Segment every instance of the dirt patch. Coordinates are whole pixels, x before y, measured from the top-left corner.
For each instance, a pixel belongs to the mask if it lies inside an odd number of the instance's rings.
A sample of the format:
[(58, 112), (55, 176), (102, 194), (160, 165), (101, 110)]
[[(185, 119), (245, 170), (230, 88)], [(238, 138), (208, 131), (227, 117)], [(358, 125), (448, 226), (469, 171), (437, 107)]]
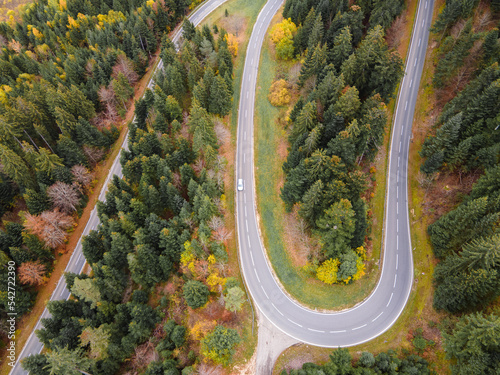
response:
[(242, 365), (236, 366), (233, 369), (232, 374), (235, 375), (251, 375), (256, 374), (256, 365), (257, 351), (254, 351), (254, 353), (252, 357), (251, 357), (249, 361)]
[(294, 358), (284, 367), (288, 372), (293, 369), (301, 369), (303, 364), (308, 362), (312, 362), (314, 358), (313, 357), (310, 353), (304, 352), (303, 354)]
[(300, 268), (306, 265), (310, 256), (316, 257), (319, 252), (319, 245), (309, 236), (307, 226), (304, 220), (299, 216), (297, 206), (296, 208), (290, 213), (284, 215), (283, 226), (283, 232), (287, 234), (284, 237), (285, 246), (293, 265)]
[(227, 17), (223, 17), (218, 20), (218, 27), (224, 28), (227, 32), (236, 36), (240, 46), (245, 40), (245, 32), (247, 28), (248, 24), (248, 18), (246, 17), (235, 15), (230, 15)]

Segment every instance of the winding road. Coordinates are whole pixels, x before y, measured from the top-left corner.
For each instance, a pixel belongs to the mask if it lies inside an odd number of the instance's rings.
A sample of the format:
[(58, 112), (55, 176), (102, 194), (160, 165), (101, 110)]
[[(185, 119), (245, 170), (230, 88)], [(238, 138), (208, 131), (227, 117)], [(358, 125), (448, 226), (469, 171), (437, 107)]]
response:
[(408, 212), (408, 182), (407, 177), (408, 155), (414, 111), (426, 52), (433, 9), (433, 0), (420, 0), (416, 17), (403, 80), (400, 87), (391, 139), (385, 210), (385, 236), (381, 275), (377, 286), (367, 299), (353, 308), (335, 313), (320, 313), (304, 307), (289, 298), (282, 290), (274, 278), (266, 258), (259, 233), (256, 212), (253, 139), (254, 129), (254, 107), (257, 76), (262, 44), (271, 20), (282, 4), (282, 0), (269, 0), (262, 10), (255, 24), (248, 46), (242, 81), (239, 107), (237, 148), (236, 179), (243, 179), (245, 188), (237, 193), (237, 221), (240, 261), (248, 289), (259, 309), (272, 324), (288, 335), (302, 342), (323, 347), (352, 346), (366, 342), (382, 334), (391, 327), (403, 311), (411, 291), (413, 278), (413, 265)]
[[(30, 355), (41, 353), (43, 346), (34, 332), (42, 328), (41, 318), (50, 318), (49, 311), (45, 308), (38, 321), (35, 327), (30, 335), (10, 372), (10, 375), (22, 375), (29, 373), (22, 368), (20, 361)], [(97, 209), (94, 208), (74, 251), (65, 269), (65, 272), (81, 273), (86, 263), (85, 257), (82, 252), (82, 238), (87, 235), (90, 231), (97, 228), (99, 224), (99, 219), (97, 215)], [(228, 0), (208, 0), (192, 13), (188, 18), (194, 25), (198, 25), (209, 14), (219, 6)], [(110, 180), (115, 175), (122, 177), (122, 168), (119, 160), (120, 152), (115, 159), (99, 196), (99, 200), (104, 201)], [(68, 299), (70, 295), (69, 291), (66, 287), (65, 279), (61, 276), (50, 300), (59, 300)], [(172, 40), (177, 44), (181, 36), (181, 30), (177, 30)], [(121, 147), (127, 149), (128, 147), (128, 132)], [(155, 69), (162, 69), (164, 63), (160, 60)], [(152, 78), (148, 84), (148, 88), (152, 88), (153, 81)]]
[[(420, 0), (407, 60), (406, 73), (400, 88), (391, 141), (386, 207), (384, 255), (381, 276), (376, 288), (366, 300), (352, 309), (330, 314), (319, 313), (301, 306), (286, 295), (275, 280), (267, 262), (258, 229), (256, 214), (253, 151), (254, 102), (261, 47), (270, 21), (282, 4), (283, 0), (269, 0), (258, 15), (248, 46), (242, 80), (238, 120), (236, 178), (245, 180), (245, 189), (237, 192), (237, 224), (241, 266), (247, 286), (257, 306), (270, 322), (285, 333), (302, 342), (324, 347), (351, 346), (368, 341), (388, 330), (402, 312), (410, 294), (413, 277), (413, 267), (409, 225), (407, 194), (407, 174), (408, 154), (413, 116), (427, 45), (434, 0)], [(41, 318), (51, 317), (46, 308), (10, 372), (13, 375), (27, 374), (20, 365), (20, 360), (32, 354), (40, 353), (43, 347), (33, 332), (41, 327)], [(208, 0), (188, 18), (196, 25), (226, 0)], [(80, 240), (65, 270), (80, 274), (85, 264)], [(68, 299), (70, 294), (62, 277), (54, 290), (51, 300)], [(104, 200), (109, 181), (114, 174), (121, 176), (121, 167), (117, 156), (98, 199)], [(98, 226), (99, 221), (95, 208), (84, 230), (82, 237)], [(129, 137), (125, 137), (122, 147), (126, 147)], [(178, 41), (180, 32), (172, 40)], [(163, 68), (161, 61), (157, 67)]]

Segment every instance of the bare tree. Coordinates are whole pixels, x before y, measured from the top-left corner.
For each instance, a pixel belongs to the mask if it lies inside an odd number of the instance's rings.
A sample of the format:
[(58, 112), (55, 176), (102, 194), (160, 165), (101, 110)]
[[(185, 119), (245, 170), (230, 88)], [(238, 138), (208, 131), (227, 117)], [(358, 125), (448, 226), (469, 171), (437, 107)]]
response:
[(80, 198), (78, 193), (74, 186), (65, 183), (60, 181), (58, 181), (47, 189), (47, 195), (51, 200), (53, 204), (63, 212), (70, 213), (76, 210)]
[(93, 176), (87, 168), (81, 165), (75, 165), (71, 168), (71, 172), (73, 176), (75, 181), (79, 184), (82, 189), (86, 189), (90, 184), (92, 182)]
[(98, 94), (100, 102), (104, 105), (110, 104), (115, 105), (116, 105), (116, 99), (115, 95), (114, 90), (110, 87), (101, 86), (98, 91)]
[(224, 222), (222, 218), (218, 216), (214, 215), (210, 220), (208, 223), (209, 226), (212, 231), (215, 231), (224, 226)]
[(56, 209), (53, 211), (44, 211), (39, 216), (35, 216), (28, 213), (25, 214), (25, 219), (24, 226), (29, 232), (35, 235), (40, 239), (45, 242), (46, 245), (52, 248), (55, 248), (63, 243), (67, 235), (66, 230), (72, 226), (74, 222), (72, 218)]
[(85, 155), (92, 165), (93, 166), (94, 166), (104, 157), (105, 153), (103, 150), (97, 147), (93, 147), (84, 145), (83, 147), (83, 151)]
[(115, 94), (111, 84), (107, 87), (103, 86), (99, 88), (98, 93), (99, 98), (100, 102), (106, 107), (105, 116), (108, 120), (113, 120), (117, 118), (117, 113), (116, 106), (117, 102)]
[(174, 172), (172, 175), (172, 183), (176, 188), (180, 190), (182, 187), (182, 180), (179, 172)]
[(24, 284), (35, 285), (39, 285), (43, 283), (45, 279), (44, 274), (45, 276), (46, 268), (40, 261), (29, 261), (21, 264), (18, 269), (18, 274), (20, 282)]
[(198, 158), (194, 164), (193, 165), (193, 169), (195, 172), (195, 173), (199, 175), (199, 173), (204, 169), (206, 165), (205, 160), (202, 158)]
[(124, 54), (119, 54), (116, 59), (116, 63), (113, 67), (113, 71), (112, 76), (115, 80), (121, 72), (127, 79), (130, 85), (132, 86), (138, 81), (138, 76), (134, 69), (133, 62)]
[(214, 129), (218, 140), (218, 145), (222, 145), (229, 141), (231, 136), (230, 132), (224, 125), (220, 119), (214, 120), (215, 124), (215, 125)]
[(223, 242), (232, 237), (232, 232), (228, 230), (224, 227), (222, 227), (213, 232), (213, 236), (216, 241)]

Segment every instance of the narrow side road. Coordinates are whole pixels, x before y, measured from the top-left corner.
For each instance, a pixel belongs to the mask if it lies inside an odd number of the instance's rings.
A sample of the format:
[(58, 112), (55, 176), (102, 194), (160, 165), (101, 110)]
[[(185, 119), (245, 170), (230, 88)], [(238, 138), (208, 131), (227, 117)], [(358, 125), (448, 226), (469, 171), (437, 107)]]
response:
[[(10, 375), (23, 375), (29, 373), (22, 369), (20, 361), (30, 355), (39, 353), (43, 350), (43, 345), (36, 336), (35, 331), (42, 328), (41, 318), (50, 318), (48, 310), (44, 309), (34, 329), (23, 348), (18, 357), (14, 367), (10, 371)], [(87, 235), (90, 231), (97, 228), (99, 224), (96, 207), (92, 212), (85, 228), (66, 267), (65, 272), (73, 272), (78, 274), (82, 272), (86, 262), (82, 252), (82, 238)], [(228, 0), (207, 0), (207, 1), (187, 18), (195, 25), (198, 25), (205, 17)], [(115, 174), (122, 178), (122, 170), (120, 162), (120, 152), (115, 159), (99, 196), (99, 200), (105, 201), (105, 196), (110, 181)], [(65, 278), (61, 276), (50, 300), (57, 300), (68, 299), (70, 295), (69, 291), (66, 287)], [(180, 28), (173, 38), (173, 41), (177, 44), (181, 36), (181, 30)], [(128, 133), (122, 144), (122, 148), (128, 148)], [(163, 64), (160, 59), (156, 69), (163, 69)], [(153, 80), (151, 79), (147, 86), (152, 89)]]
[(394, 120), (389, 157), (388, 181), (386, 194), (385, 237), (381, 277), (375, 289), (367, 299), (351, 309), (335, 313), (320, 313), (306, 308), (289, 298), (282, 290), (274, 278), (266, 258), (258, 229), (254, 169), (254, 107), (257, 73), (263, 40), (271, 20), (282, 4), (282, 0), (269, 0), (261, 12), (255, 24), (248, 46), (242, 82), (239, 107), (236, 172), (235, 178), (243, 180), (244, 189), (237, 192), (237, 221), (240, 261), (247, 286), (259, 310), (274, 326), (295, 339), (313, 345), (327, 347), (352, 346), (366, 342), (380, 335), (389, 329), (402, 313), (410, 295), (413, 279), (413, 264), (408, 211), (408, 185), (407, 176), (408, 154), (414, 110), (428, 42), (434, 4), (434, 0), (420, 0), (407, 59), (404, 78), (401, 84)]

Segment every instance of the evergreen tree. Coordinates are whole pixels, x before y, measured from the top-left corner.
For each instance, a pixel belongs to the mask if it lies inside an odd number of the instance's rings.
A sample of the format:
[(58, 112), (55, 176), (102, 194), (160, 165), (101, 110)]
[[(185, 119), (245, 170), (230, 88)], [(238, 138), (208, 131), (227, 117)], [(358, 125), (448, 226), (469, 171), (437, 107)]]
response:
[(219, 74), (214, 79), (210, 88), (209, 107), (209, 112), (223, 116), (227, 115), (231, 109), (232, 99), (231, 94), (225, 81)]
[(498, 316), (494, 314), (488, 315), (481, 313), (462, 316), (451, 334), (444, 334), (445, 342), (445, 347), (447, 358), (453, 360), (451, 367), (453, 375), (478, 374), (496, 374), (500, 365), (498, 355), (500, 348), (500, 320)]
[(185, 299), (188, 306), (194, 309), (204, 306), (208, 302), (209, 290), (207, 286), (200, 282), (195, 280), (189, 280), (183, 287), (183, 294)]
[(329, 52), (329, 59), (334, 65), (338, 71), (346, 59), (351, 55), (353, 51), (352, 42), (352, 37), (349, 26), (345, 26), (341, 31), (339, 35), (335, 38), (333, 48)]
[(337, 258), (342, 254), (346, 253), (350, 248), (350, 242), (352, 239), (355, 228), (355, 212), (353, 211), (351, 202), (346, 199), (343, 199), (338, 202), (333, 204), (327, 211), (326, 209), (324, 216), (317, 220), (316, 224), (318, 228), (317, 232), (319, 236), (324, 254), (326, 258)]

